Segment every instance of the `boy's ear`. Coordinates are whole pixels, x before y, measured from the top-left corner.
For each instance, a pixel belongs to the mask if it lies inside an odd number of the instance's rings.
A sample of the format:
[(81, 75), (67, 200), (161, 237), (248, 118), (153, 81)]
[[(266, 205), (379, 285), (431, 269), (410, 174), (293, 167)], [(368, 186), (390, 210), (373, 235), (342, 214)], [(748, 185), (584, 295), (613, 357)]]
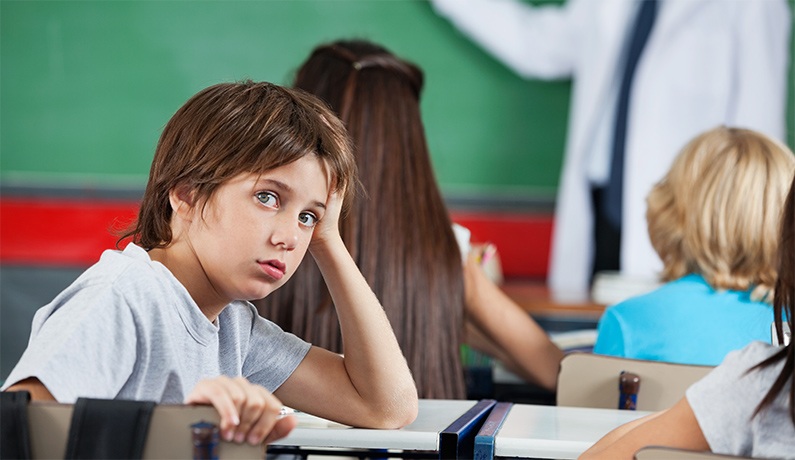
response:
[(180, 217), (190, 219), (190, 214), (192, 213), (195, 202), (195, 190), (188, 186), (183, 184), (184, 185), (178, 185), (170, 190), (169, 195), (169, 199), (173, 214)]

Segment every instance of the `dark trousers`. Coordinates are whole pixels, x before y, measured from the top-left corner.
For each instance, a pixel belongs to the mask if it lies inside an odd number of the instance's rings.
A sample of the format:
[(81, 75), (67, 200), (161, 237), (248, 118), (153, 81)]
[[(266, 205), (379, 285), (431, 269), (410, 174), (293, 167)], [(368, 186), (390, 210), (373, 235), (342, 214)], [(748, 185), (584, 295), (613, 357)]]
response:
[(598, 188), (594, 187), (592, 189), (592, 203), (594, 211), (594, 259), (591, 274), (591, 281), (593, 281), (593, 276), (600, 271), (615, 271), (620, 269), (621, 227), (617, 228), (608, 222), (604, 215), (604, 210), (602, 205), (603, 199), (604, 188)]

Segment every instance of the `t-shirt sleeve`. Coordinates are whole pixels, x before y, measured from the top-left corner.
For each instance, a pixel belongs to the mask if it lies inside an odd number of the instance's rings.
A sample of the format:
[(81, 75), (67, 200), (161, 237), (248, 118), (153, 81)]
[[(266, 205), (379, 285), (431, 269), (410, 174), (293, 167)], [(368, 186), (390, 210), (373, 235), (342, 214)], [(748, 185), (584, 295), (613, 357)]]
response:
[(760, 353), (760, 343), (755, 342), (744, 348), (727, 354), (723, 362), (705, 377), (691, 386), (686, 392), (686, 398), (711, 449), (715, 452), (745, 455), (751, 452), (753, 440), (749, 426), (755, 409), (767, 389), (760, 386), (758, 372), (754, 371), (746, 374), (747, 370), (757, 364), (766, 357)]
[(60, 301), (56, 309), (51, 305), (43, 308), (36, 314), (30, 341), (26, 350), (4, 384), (4, 388), (30, 377), (36, 377), (60, 403), (74, 403), (78, 397), (104, 398), (110, 399), (116, 396), (130, 375), (134, 366), (136, 345), (135, 326), (132, 313), (121, 296), (111, 288), (85, 288)]
[(613, 308), (607, 308), (600, 319), (598, 326), (597, 337), (594, 347), (593, 352), (597, 354), (616, 356), (621, 357), (625, 356), (625, 352), (623, 331), (620, 320), (618, 316)]
[(272, 392), (279, 388), (295, 370), (302, 361), (312, 346), (295, 335), (284, 331), (277, 325), (257, 315), (254, 309), (254, 315), (250, 345), (247, 355), (244, 360), (242, 372), (247, 379), (264, 387)]

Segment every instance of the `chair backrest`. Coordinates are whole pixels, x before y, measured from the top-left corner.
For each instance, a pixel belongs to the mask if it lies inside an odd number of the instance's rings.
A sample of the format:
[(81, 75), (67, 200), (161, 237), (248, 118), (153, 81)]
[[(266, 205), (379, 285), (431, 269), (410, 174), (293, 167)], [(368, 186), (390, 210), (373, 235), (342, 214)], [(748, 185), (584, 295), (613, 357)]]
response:
[(639, 450), (635, 455), (635, 460), (711, 460), (730, 459), (737, 460), (750, 458), (746, 457), (742, 457), (705, 452), (693, 451), (668, 447), (648, 446)]
[[(190, 426), (200, 420), (218, 424), (219, 417), (215, 409), (209, 406), (157, 405), (152, 413), (143, 454), (143, 459), (172, 458), (193, 458), (193, 447)], [(66, 449), (74, 405), (45, 402), (31, 402), (28, 406), (28, 415), (31, 455), (33, 459), (42, 459), (63, 458)], [(265, 452), (264, 447), (220, 441), (218, 445), (219, 458), (240, 459), (264, 458)]]
[(619, 408), (619, 376), (624, 371), (636, 374), (640, 377), (640, 386), (636, 406), (637, 410), (655, 411), (668, 408), (684, 396), (686, 389), (713, 369), (713, 366), (699, 366), (630, 359), (588, 353), (574, 352), (566, 355), (562, 360), (557, 389), (557, 406), (568, 406), (602, 408)]

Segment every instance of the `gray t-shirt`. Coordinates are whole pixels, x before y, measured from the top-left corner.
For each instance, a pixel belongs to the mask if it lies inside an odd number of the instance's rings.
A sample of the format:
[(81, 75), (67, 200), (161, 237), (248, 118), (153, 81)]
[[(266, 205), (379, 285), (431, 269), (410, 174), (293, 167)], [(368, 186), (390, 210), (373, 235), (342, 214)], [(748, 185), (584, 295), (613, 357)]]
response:
[(259, 316), (250, 302), (231, 302), (213, 324), (205, 317), (184, 287), (164, 265), (151, 260), (147, 252), (131, 243), (124, 251), (105, 251), (98, 262), (87, 270), (70, 286), (35, 314), (28, 346), (2, 388), (34, 375), (45, 385), (60, 403), (73, 403), (79, 397), (149, 400), (164, 403), (180, 403), (201, 379), (226, 375), (232, 377), (243, 376), (273, 392), (289, 377), (308, 352), (310, 345)]
[(783, 367), (783, 362), (745, 374), (747, 370), (776, 353), (780, 348), (761, 342), (753, 342), (744, 348), (728, 354), (721, 365), (687, 390), (686, 397), (711, 448), (715, 453), (766, 458), (795, 458), (795, 426), (789, 414), (789, 395), (792, 379), (786, 385), (773, 404), (752, 418), (754, 410), (769, 390)]

